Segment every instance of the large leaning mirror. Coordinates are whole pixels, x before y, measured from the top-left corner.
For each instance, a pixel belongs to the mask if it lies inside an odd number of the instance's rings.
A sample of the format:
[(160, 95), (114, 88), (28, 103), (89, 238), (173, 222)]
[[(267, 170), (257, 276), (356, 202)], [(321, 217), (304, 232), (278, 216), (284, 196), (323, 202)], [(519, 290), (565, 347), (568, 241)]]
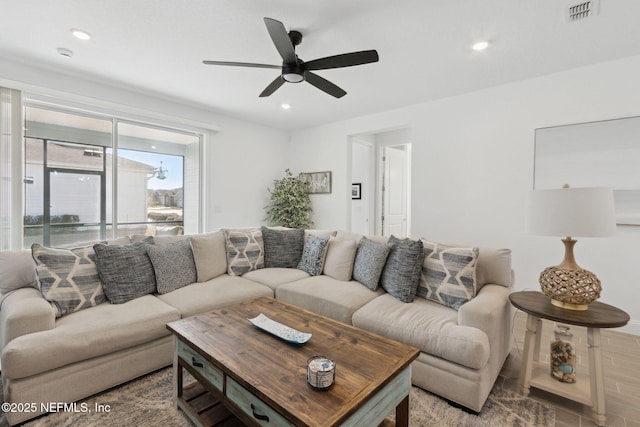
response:
[(534, 189), (561, 188), (565, 183), (573, 187), (611, 187), (614, 191), (617, 224), (640, 225), (640, 117), (627, 118), (535, 129)]

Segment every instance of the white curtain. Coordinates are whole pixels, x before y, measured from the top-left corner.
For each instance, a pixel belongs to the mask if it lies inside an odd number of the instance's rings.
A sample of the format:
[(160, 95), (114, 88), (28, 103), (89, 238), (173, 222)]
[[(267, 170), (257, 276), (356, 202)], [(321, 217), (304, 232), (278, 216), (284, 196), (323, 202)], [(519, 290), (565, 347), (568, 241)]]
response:
[(22, 93), (17, 90), (0, 87), (0, 250), (22, 249), (22, 194), (21, 187), (23, 163), (22, 154), (23, 147), (22, 124)]

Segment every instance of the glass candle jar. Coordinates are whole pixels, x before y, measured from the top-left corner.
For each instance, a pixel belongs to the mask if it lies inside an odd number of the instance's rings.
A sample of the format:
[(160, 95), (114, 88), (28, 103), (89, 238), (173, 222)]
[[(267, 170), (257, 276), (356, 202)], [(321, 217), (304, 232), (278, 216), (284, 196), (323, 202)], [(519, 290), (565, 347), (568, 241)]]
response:
[(554, 338), (551, 343), (550, 352), (550, 360), (551, 376), (559, 381), (567, 383), (575, 383), (576, 379), (575, 368), (575, 351), (572, 342), (573, 335), (570, 331), (568, 326), (564, 325), (557, 325), (554, 334)]

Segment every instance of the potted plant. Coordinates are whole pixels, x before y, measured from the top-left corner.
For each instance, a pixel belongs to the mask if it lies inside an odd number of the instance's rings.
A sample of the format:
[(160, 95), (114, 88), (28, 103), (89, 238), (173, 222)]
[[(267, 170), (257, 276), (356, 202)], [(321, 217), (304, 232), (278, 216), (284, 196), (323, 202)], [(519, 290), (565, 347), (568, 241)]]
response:
[(265, 220), (271, 225), (276, 226), (282, 226), (292, 228), (306, 228), (313, 224), (311, 220), (311, 214), (312, 210), (310, 197), (308, 191), (308, 182), (303, 179), (302, 174), (295, 176), (291, 173), (289, 169), (285, 169), (285, 178), (273, 180), (273, 189), (268, 189), (270, 196), (270, 200), (269, 205), (265, 207), (266, 211), (266, 216)]

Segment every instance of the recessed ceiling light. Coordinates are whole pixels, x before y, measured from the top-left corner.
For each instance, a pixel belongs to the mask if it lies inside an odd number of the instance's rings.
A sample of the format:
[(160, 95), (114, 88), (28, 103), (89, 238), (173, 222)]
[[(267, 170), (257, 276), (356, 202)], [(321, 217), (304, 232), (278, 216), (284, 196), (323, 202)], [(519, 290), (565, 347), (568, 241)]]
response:
[(57, 50), (58, 54), (62, 56), (69, 57), (73, 57), (74, 53), (74, 52), (66, 48), (58, 47)]
[(289, 110), (291, 107), (291, 105), (286, 103), (282, 103), (284, 104), (281, 104), (281, 108), (285, 110)]
[(77, 29), (72, 29), (70, 30), (73, 36), (81, 40), (90, 40), (91, 38), (91, 34), (83, 30)]
[(472, 45), (472, 49), (476, 51), (481, 51), (486, 49), (489, 45), (490, 44), (486, 41), (478, 41)]

